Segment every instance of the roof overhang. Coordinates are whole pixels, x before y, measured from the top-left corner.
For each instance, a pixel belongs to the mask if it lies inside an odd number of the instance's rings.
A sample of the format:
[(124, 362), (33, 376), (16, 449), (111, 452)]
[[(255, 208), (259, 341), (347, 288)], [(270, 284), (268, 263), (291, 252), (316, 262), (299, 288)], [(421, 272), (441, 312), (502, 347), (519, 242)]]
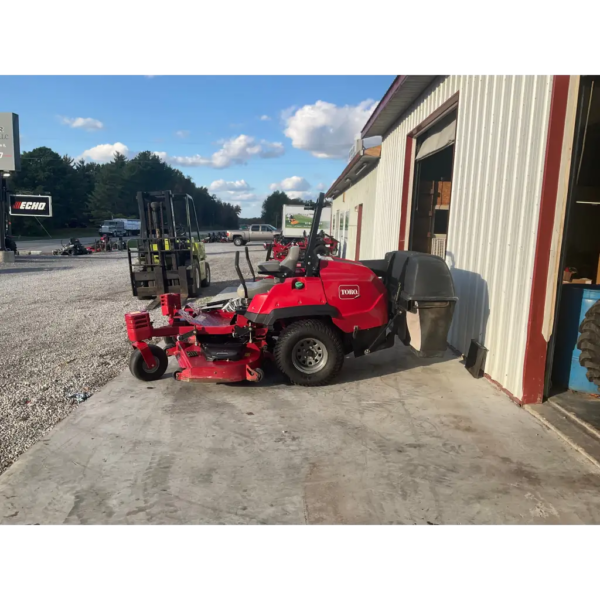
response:
[(394, 81), (365, 125), (361, 133), (362, 138), (374, 136), (385, 136), (400, 118), (429, 86), (440, 76), (436, 75), (431, 76), (411, 75), (399, 75)]
[(376, 147), (365, 149), (355, 155), (341, 174), (326, 193), (326, 198), (335, 199), (359, 181), (375, 167), (380, 159), (381, 151), (381, 145)]

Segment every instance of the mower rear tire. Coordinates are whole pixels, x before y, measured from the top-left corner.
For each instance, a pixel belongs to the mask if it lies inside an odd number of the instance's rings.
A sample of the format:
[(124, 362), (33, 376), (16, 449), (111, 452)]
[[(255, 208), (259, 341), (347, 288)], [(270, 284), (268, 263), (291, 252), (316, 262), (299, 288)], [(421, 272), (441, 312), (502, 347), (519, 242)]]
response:
[(588, 380), (596, 385), (600, 388), (600, 301), (597, 301), (587, 312), (579, 327), (580, 335), (577, 342), (577, 347), (581, 352), (579, 359), (580, 365), (587, 369), (586, 375)]
[(166, 352), (158, 346), (150, 344), (148, 347), (156, 360), (157, 364), (153, 370), (148, 368), (140, 351), (136, 349), (130, 357), (129, 366), (132, 375), (138, 379), (145, 382), (159, 380), (164, 374), (168, 366), (168, 358)]
[(344, 359), (344, 350), (341, 336), (333, 327), (322, 321), (310, 319), (296, 322), (285, 328), (279, 337), (275, 346), (274, 355), (275, 361), (278, 367), (295, 385), (308, 386), (322, 386), (330, 382), (342, 368)]
[(205, 266), (205, 270), (206, 276), (205, 278), (201, 280), (201, 287), (205, 288), (210, 286), (211, 280), (211, 276), (210, 267), (208, 263), (206, 261)]

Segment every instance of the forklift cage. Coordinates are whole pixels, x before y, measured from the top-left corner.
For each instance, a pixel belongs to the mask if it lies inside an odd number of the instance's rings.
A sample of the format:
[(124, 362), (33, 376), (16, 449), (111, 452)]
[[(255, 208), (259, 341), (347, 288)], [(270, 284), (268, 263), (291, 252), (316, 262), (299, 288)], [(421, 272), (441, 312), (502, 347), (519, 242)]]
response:
[[(196, 207), (192, 197), (188, 194), (173, 194), (171, 191), (137, 192), (137, 199), (140, 218), (140, 236), (137, 241), (137, 247), (133, 248), (131, 244), (135, 240), (129, 240), (127, 244), (128, 261), (133, 295), (138, 296), (138, 292), (149, 286), (138, 286), (137, 283), (145, 281), (154, 282), (151, 295), (157, 297), (165, 293), (180, 293), (183, 300), (189, 296), (188, 272), (193, 268), (194, 256), (194, 241), (192, 233), (192, 212), (189, 207), (191, 202), (196, 233), (199, 237), (200, 232)], [(186, 228), (178, 228), (175, 216), (174, 202), (184, 202), (185, 208)], [(180, 280), (178, 286), (168, 283), (176, 279)], [(135, 266), (143, 268), (136, 271)], [(137, 265), (133, 264), (137, 256)]]

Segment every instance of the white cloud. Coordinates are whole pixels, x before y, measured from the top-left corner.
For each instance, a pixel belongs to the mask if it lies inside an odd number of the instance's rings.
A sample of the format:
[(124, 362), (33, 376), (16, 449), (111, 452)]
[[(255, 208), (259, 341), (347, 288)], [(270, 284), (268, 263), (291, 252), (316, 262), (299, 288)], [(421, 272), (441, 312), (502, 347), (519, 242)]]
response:
[(267, 115), (262, 115), (260, 118), (261, 121), (269, 121), (272, 119)]
[(323, 183), (319, 183), (318, 185), (317, 183), (316, 189), (320, 191), (324, 191), (326, 188), (325, 184)]
[(257, 141), (252, 137), (243, 134), (224, 141), (221, 148), (210, 157), (206, 157), (198, 154), (190, 156), (170, 156), (163, 152), (154, 153), (168, 162), (179, 166), (188, 167), (207, 166), (219, 169), (224, 168), (237, 164), (246, 164), (251, 158), (273, 158), (283, 155), (285, 151), (283, 144), (278, 142)]
[(119, 153), (128, 156), (129, 154), (129, 148), (125, 145), (119, 142), (112, 144), (102, 144), (86, 150), (78, 157), (84, 160), (102, 163), (110, 162), (114, 157), (115, 153)]
[(179, 130), (175, 132), (175, 134), (176, 136), (183, 139), (188, 137), (190, 135), (190, 131), (188, 130)]
[(228, 195), (223, 198), (223, 200), (234, 203), (247, 202), (253, 202), (258, 200), (258, 196), (254, 193), (238, 192), (229, 192)]
[(349, 149), (356, 136), (361, 130), (369, 117), (377, 106), (377, 102), (369, 99), (362, 102), (355, 106), (351, 105), (340, 106), (319, 100), (314, 104), (304, 106), (296, 110), (289, 109), (281, 114), (285, 124), (285, 135), (292, 140), (292, 144), (296, 148), (308, 151), (318, 158), (340, 158), (347, 157)]
[(248, 191), (252, 189), (250, 185), (244, 180), (232, 181), (226, 181), (222, 178), (211, 183), (208, 189), (213, 192), (217, 192), (228, 191), (235, 192)]
[(286, 193), (290, 199), (311, 200), (315, 199), (316, 195), (314, 192), (308, 191), (288, 191)]
[(270, 190), (281, 190), (287, 192), (304, 192), (310, 190), (311, 186), (309, 182), (305, 178), (297, 176), (293, 176), (282, 180), (282, 181), (274, 183), (270, 185)]
[(75, 118), (63, 117), (59, 117), (62, 123), (63, 124), (73, 128), (83, 129), (87, 131), (96, 131), (100, 130), (104, 128), (104, 124), (100, 121), (96, 119), (92, 118), (87, 118), (79, 117)]

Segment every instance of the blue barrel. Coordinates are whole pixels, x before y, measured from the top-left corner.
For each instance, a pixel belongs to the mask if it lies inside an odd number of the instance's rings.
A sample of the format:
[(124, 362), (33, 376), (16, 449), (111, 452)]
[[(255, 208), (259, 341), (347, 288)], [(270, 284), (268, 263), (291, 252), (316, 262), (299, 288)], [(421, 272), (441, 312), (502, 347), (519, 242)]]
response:
[(579, 335), (579, 326), (583, 320), (587, 311), (600, 299), (600, 285), (578, 284), (563, 284), (562, 289), (559, 320), (556, 335), (556, 341), (552, 377), (553, 383), (575, 391), (592, 394), (598, 394), (600, 390), (596, 385), (588, 380), (586, 374), (587, 370), (579, 364), (579, 357), (581, 353), (576, 346)]

